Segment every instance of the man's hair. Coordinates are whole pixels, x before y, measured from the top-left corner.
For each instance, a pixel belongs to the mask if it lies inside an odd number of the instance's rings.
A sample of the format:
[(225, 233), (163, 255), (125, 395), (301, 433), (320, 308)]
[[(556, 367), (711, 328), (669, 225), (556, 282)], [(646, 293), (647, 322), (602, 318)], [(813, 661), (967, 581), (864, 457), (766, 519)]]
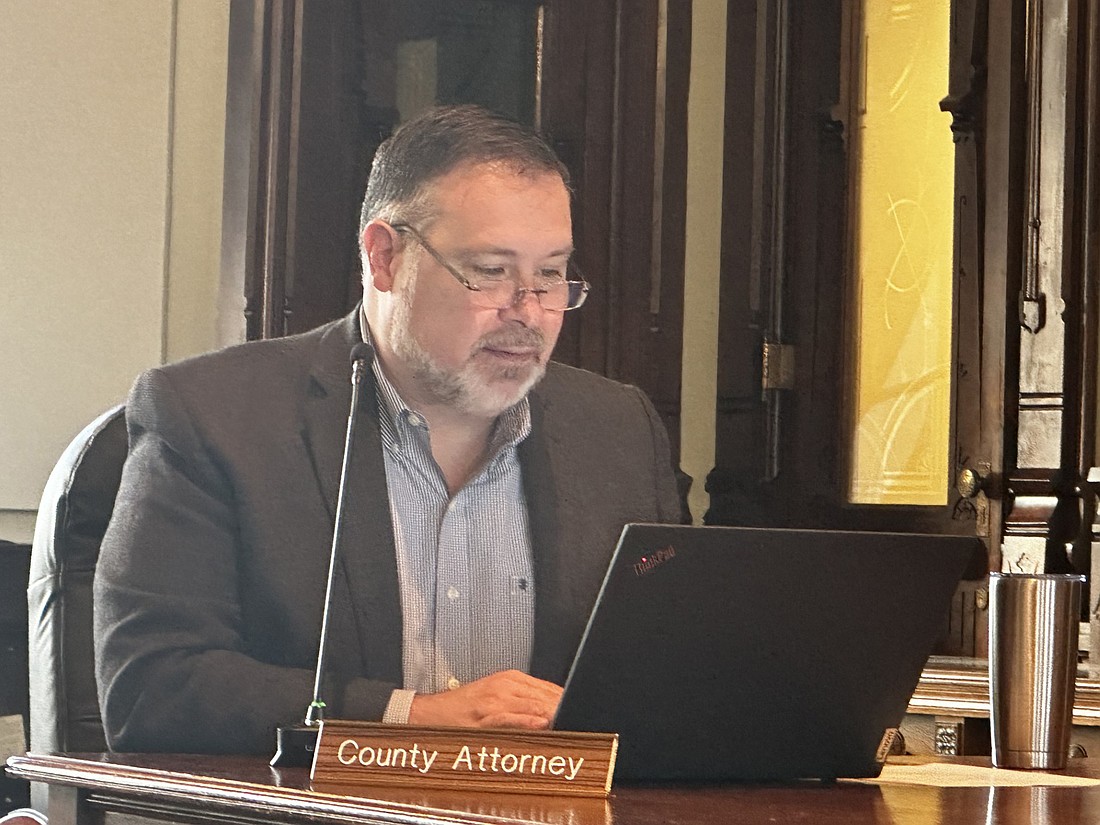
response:
[(462, 164), (500, 163), (520, 174), (558, 174), (568, 189), (569, 172), (544, 138), (533, 130), (474, 104), (432, 108), (403, 124), (378, 149), (373, 162), (361, 211), (360, 237), (370, 221), (377, 218), (415, 223), (429, 217), (426, 197), (431, 183)]

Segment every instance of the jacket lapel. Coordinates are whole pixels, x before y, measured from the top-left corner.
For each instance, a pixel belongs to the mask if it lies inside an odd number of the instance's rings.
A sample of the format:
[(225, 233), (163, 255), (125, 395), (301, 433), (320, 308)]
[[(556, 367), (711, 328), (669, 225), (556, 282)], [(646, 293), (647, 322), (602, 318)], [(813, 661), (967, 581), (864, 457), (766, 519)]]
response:
[(562, 555), (568, 543), (560, 533), (565, 528), (560, 514), (563, 508), (562, 492), (558, 486), (559, 475), (554, 468), (554, 436), (545, 427), (546, 398), (535, 390), (530, 395), (532, 426), (531, 434), (518, 447), (528, 513), (536, 588), (534, 632), (531, 666), (531, 675), (561, 684), (577, 643), (561, 630), (569, 625), (569, 563)]
[[(334, 587), (334, 603), (352, 616), (364, 665), (363, 675), (402, 684), (401, 644), (402, 626), (395, 552), (378, 421), (374, 376), (369, 364), (362, 381), (353, 449), (349, 465), (343, 532), (340, 540), (338, 574)], [(303, 413), (304, 419), (303, 435), (330, 518), (335, 516), (351, 392), (349, 355), (352, 346), (359, 341), (358, 310), (342, 322), (331, 327), (322, 338), (310, 375), (310, 384)]]

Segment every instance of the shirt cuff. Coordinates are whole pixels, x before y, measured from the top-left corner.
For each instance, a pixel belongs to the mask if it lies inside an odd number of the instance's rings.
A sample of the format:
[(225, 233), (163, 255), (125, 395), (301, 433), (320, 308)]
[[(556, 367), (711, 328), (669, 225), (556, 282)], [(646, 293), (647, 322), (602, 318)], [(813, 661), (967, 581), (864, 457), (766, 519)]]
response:
[(414, 690), (395, 689), (392, 693), (381, 720), (385, 724), (407, 724), (411, 709), (412, 702), (416, 694)]

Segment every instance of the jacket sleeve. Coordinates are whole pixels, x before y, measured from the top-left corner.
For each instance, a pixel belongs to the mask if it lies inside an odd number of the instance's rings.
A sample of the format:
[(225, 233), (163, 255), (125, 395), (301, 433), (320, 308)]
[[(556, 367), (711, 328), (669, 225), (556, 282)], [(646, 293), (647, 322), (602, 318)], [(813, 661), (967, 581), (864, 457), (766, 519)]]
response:
[[(130, 447), (112, 519), (101, 548), (94, 584), (94, 633), (98, 690), (107, 742), (112, 749), (177, 752), (263, 753), (273, 749), (275, 725), (300, 721), (313, 692), (313, 669), (263, 661), (251, 655), (242, 617), (242, 549), (235, 491), (227, 473), (199, 435), (191, 415), (166, 374), (155, 369), (138, 378), (126, 407)], [(331, 679), (324, 689), (341, 716), (379, 720), (395, 685), (358, 678)]]

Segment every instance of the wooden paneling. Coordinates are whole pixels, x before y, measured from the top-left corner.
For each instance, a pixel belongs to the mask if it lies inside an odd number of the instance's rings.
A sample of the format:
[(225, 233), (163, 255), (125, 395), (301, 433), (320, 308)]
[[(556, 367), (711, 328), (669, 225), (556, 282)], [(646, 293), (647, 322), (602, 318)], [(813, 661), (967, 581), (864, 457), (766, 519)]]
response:
[[(686, 151), (687, 56), (690, 48), (690, 1), (650, 0), (639, 3), (592, 3), (579, 0), (551, 0), (544, 4), (539, 122), (571, 171), (574, 194), (574, 227), (578, 265), (594, 288), (584, 309), (568, 315), (555, 358), (644, 388), (665, 418), (675, 442), (679, 429)], [(251, 34), (234, 42), (251, 58), (231, 60), (230, 84), (248, 104), (230, 108), (229, 135), (250, 135), (252, 176), (245, 197), (226, 197), (227, 210), (247, 211), (247, 234), (235, 241), (242, 249), (249, 338), (272, 337), (308, 329), (346, 312), (360, 297), (356, 240), (359, 203), (374, 149), (398, 122), (391, 93), (393, 67), (379, 54), (378, 31), (394, 10), (385, 4), (315, 3), (287, 0), (258, 3), (234, 0), (235, 27)]]

